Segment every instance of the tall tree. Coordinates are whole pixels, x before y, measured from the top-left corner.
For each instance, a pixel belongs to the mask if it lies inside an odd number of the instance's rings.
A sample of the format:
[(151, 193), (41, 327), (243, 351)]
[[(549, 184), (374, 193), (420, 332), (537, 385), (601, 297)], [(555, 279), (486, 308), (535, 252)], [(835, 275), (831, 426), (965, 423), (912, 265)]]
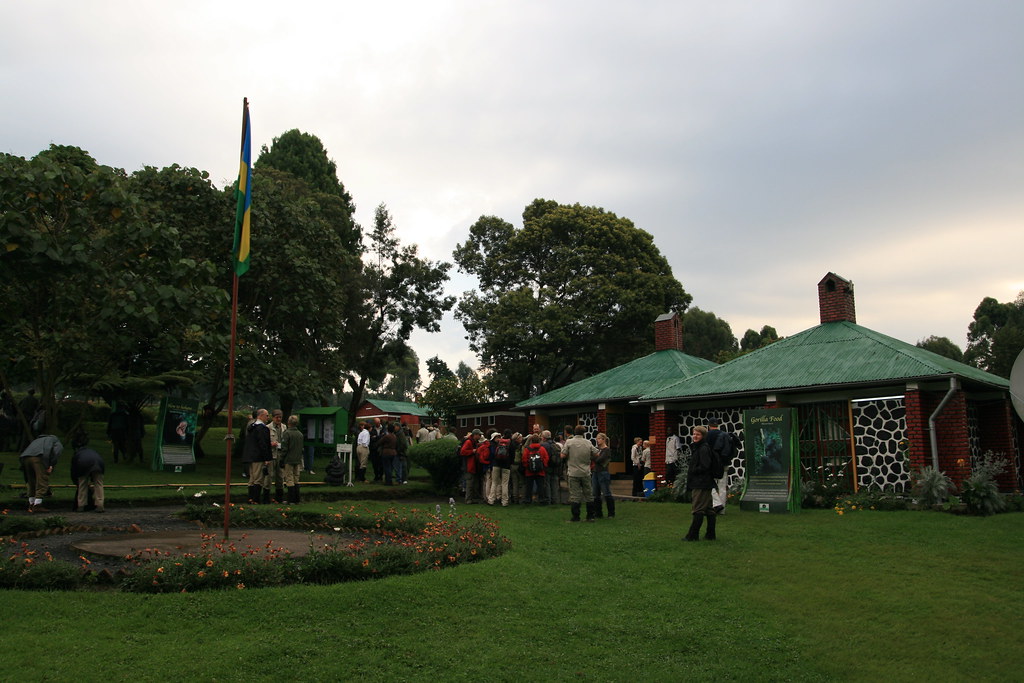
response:
[(964, 355), (965, 362), (1002, 377), (1009, 377), (1014, 361), (1024, 347), (1024, 290), (1012, 302), (1002, 303), (991, 297), (985, 297), (974, 312), (974, 319), (968, 330), (968, 345)]
[(964, 355), (962, 350), (956, 344), (946, 337), (932, 335), (924, 339), (917, 342), (916, 346), (938, 354), (958, 362), (963, 362)]
[(412, 401), (422, 384), (420, 377), (418, 356), (412, 348), (406, 346), (403, 355), (392, 360), (385, 370), (385, 375), (380, 381), (367, 383), (367, 394), (376, 398), (398, 401)]
[(83, 149), (54, 146), (30, 160), (0, 154), (0, 243), (7, 245), (0, 257), (0, 300), (4, 300), (5, 318), (0, 328), (0, 345), (10, 357), (28, 359), (48, 413), (48, 424), (55, 424), (58, 390), (83, 389), (162, 391), (190, 380), (180, 374), (203, 348), (191, 320), (191, 311), (217, 305), (217, 288), (210, 286), (209, 266), (190, 258), (183, 252), (183, 236), (174, 221), (168, 220), (145, 198), (140, 198), (121, 170), (99, 165)]
[(391, 363), (408, 354), (407, 342), (413, 330), (438, 331), (441, 315), (455, 304), (454, 297), (443, 295), (443, 288), (448, 279), (449, 264), (434, 262), (419, 257), (417, 245), (401, 245), (386, 205), (382, 203), (376, 208), (373, 231), (369, 234), (358, 290), (362, 298), (359, 314), (350, 320), (344, 345), (347, 370), (342, 373), (353, 393), (349, 413), (353, 424), (356, 412), (363, 399), (368, 382), (383, 380)]
[(728, 323), (713, 313), (704, 311), (697, 307), (693, 307), (683, 315), (683, 347), (685, 352), (694, 356), (720, 362), (735, 354), (737, 350), (737, 342)]
[(263, 145), (254, 167), (268, 166), (286, 172), (306, 182), (311, 190), (333, 195), (343, 199), (350, 208), (350, 215), (354, 209), (351, 197), (338, 177), (336, 163), (329, 158), (321, 140), (315, 135), (292, 129), (273, 139), (270, 147)]
[(444, 377), (455, 378), (455, 374), (450, 369), (446, 362), (437, 356), (435, 356), (425, 361), (431, 381)]
[(647, 232), (604, 209), (537, 199), (525, 208), (521, 230), (494, 216), (482, 216), (470, 229), (470, 235), (453, 253), (461, 271), (477, 276), (480, 291), (465, 293), (455, 314), (469, 333), (470, 348), (477, 354), (495, 392), (516, 398), (542, 393), (638, 357), (653, 349), (653, 322), (661, 313), (684, 310), (691, 300)]
[(752, 329), (748, 329), (740, 341), (740, 350), (744, 352), (748, 352), (768, 345), (780, 339), (777, 332), (772, 326), (764, 325), (758, 333)]
[[(457, 406), (485, 402), (488, 394), (485, 383), (474, 370), (464, 363), (460, 362), (457, 372), (441, 372), (434, 374), (430, 385), (423, 394), (423, 403), (429, 406), (434, 415), (451, 424), (455, 418)], [(447, 371), (447, 364), (443, 367)]]

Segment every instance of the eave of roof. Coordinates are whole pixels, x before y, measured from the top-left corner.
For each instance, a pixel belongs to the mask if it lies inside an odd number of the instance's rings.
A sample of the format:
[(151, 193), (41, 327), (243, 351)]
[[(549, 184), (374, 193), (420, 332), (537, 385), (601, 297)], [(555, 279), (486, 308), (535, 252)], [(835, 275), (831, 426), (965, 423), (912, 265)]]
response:
[(850, 322), (843, 321), (821, 324), (696, 375), (647, 393), (639, 398), (640, 403), (695, 397), (720, 397), (767, 392), (783, 392), (788, 390), (917, 381), (930, 379), (954, 377), (1001, 389), (1008, 389), (1008, 381), (1002, 378)]
[(677, 350), (670, 349), (655, 352), (593, 376), (518, 403), (514, 408), (523, 409), (560, 405), (589, 404), (619, 400), (632, 400), (653, 389), (677, 382), (680, 377), (688, 377), (715, 366), (714, 362), (689, 355)]

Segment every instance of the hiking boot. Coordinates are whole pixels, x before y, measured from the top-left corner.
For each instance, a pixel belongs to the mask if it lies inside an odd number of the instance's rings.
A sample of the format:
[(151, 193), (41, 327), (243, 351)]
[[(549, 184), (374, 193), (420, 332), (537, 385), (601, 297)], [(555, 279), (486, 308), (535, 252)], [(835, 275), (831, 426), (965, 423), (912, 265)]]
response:
[(700, 529), (703, 524), (703, 515), (694, 513), (691, 525), (686, 536), (684, 536), (682, 540), (687, 542), (698, 541)]
[(704, 540), (712, 541), (716, 540), (716, 515), (709, 515), (707, 518), (707, 528)]

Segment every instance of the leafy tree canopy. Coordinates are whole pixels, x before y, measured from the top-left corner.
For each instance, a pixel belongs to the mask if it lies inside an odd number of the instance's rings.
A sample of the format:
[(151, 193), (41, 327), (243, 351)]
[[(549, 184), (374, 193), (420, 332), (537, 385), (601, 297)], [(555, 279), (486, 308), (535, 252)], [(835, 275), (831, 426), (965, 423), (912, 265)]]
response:
[(392, 363), (408, 354), (407, 342), (413, 330), (439, 331), (441, 315), (455, 304), (455, 298), (444, 295), (443, 288), (448, 279), (450, 264), (433, 262), (419, 257), (417, 245), (401, 245), (396, 235), (392, 218), (385, 205), (381, 204), (376, 208), (374, 227), (368, 238), (369, 244), (366, 250), (357, 290), (360, 297), (359, 312), (347, 327), (347, 334), (342, 348), (347, 349), (346, 370), (343, 374), (353, 392), (350, 413), (351, 421), (363, 399), (367, 383), (382, 381)]
[(668, 311), (684, 311), (691, 301), (648, 232), (604, 209), (537, 199), (525, 208), (521, 230), (495, 216), (482, 216), (470, 229), (470, 235), (453, 253), (459, 270), (477, 276), (480, 290), (463, 294), (456, 315), (469, 333), (470, 348), (479, 356), (493, 393), (520, 398), (544, 392), (629, 361), (653, 350), (653, 324), (657, 316)]
[(744, 352), (748, 352), (768, 345), (779, 340), (778, 334), (774, 327), (766, 325), (762, 327), (760, 332), (756, 332), (752, 329), (748, 329), (740, 341), (740, 349)]
[(450, 369), (446, 362), (437, 356), (434, 356), (426, 361), (426, 365), (432, 381), (444, 377), (455, 378), (455, 374)]
[(688, 354), (717, 362), (721, 362), (735, 355), (737, 350), (737, 342), (728, 323), (711, 312), (704, 311), (697, 307), (693, 307), (683, 315), (683, 350)]
[(350, 205), (352, 200), (337, 176), (337, 164), (329, 158), (321, 140), (315, 135), (292, 129), (273, 139), (270, 147), (263, 145), (254, 168), (266, 166), (290, 173), (306, 182), (312, 190), (341, 197)]
[(985, 297), (974, 312), (974, 319), (968, 329), (968, 345), (964, 355), (964, 361), (994, 374), (1008, 378), (1014, 362), (1024, 346), (1024, 290), (1012, 302), (1002, 303), (991, 297)]
[(457, 373), (450, 372), (436, 374), (423, 396), (423, 403), (431, 408), (433, 414), (448, 423), (452, 423), (456, 416), (456, 406), (481, 403), (487, 400), (488, 395), (486, 384), (473, 369), (460, 362)]
[(958, 362), (963, 362), (964, 355), (962, 349), (948, 338), (933, 335), (917, 342), (916, 346), (940, 355)]
[(203, 321), (196, 322), (192, 311), (215, 307), (220, 301), (209, 264), (189, 257), (180, 225), (161, 211), (157, 203), (139, 193), (122, 170), (99, 165), (85, 151), (72, 147), (53, 146), (30, 160), (0, 154), (0, 243), (7, 246), (0, 254), (0, 295), (5, 305), (5, 324), (0, 326), (0, 342), (15, 372), (18, 365), (29, 366), (51, 418), (55, 419), (57, 392), (72, 389), (109, 393), (134, 387), (156, 392), (191, 380), (181, 373), (189, 368), (191, 358), (202, 352)]

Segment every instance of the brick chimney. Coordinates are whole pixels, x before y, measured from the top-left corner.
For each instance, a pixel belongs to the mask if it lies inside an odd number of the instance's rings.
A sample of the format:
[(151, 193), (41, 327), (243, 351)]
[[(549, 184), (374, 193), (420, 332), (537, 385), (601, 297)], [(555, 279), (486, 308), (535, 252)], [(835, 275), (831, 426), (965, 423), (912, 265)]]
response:
[(683, 351), (683, 326), (681, 316), (675, 312), (669, 312), (658, 317), (655, 322), (655, 351), (670, 350)]
[(853, 283), (833, 273), (829, 272), (818, 284), (820, 323), (826, 323), (844, 321), (856, 323), (856, 316)]

